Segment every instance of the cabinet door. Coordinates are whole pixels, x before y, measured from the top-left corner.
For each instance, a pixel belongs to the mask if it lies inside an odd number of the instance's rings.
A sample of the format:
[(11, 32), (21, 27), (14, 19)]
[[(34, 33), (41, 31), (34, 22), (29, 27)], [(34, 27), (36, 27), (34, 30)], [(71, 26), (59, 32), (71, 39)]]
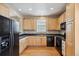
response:
[(50, 30), (58, 30), (58, 19), (48, 19), (47, 21), (48, 25), (47, 23), (47, 29)]
[(66, 17), (65, 13), (64, 11), (64, 13), (60, 15), (59, 20), (60, 25), (61, 23), (65, 22), (65, 15)]
[(75, 53), (74, 52), (75, 47), (74, 46), (75, 41), (74, 40), (75, 36), (74, 38), (75, 34), (74, 36), (74, 23), (72, 22), (67, 22), (67, 23), (66, 27), (67, 25), (66, 32), (66, 55), (69, 56), (74, 56)]
[(41, 41), (40, 36), (29, 36), (29, 40), (28, 45), (31, 46), (41, 46)]
[(29, 20), (30, 30), (36, 30), (36, 28), (35, 25), (36, 27), (35, 20), (34, 19), (31, 19)]
[(59, 27), (59, 30), (61, 30), (60, 26), (61, 28), (60, 24), (66, 21), (65, 16), (66, 16), (65, 13), (64, 11), (63, 15), (62, 13), (58, 19), (59, 25), (58, 23)]
[(28, 46), (47, 46), (47, 43), (46, 36), (29, 36), (28, 39)]
[(36, 27), (35, 20), (31, 19), (30, 19), (24, 19), (23, 24), (24, 31), (25, 30), (36, 30), (36, 28), (35, 25)]
[(47, 46), (47, 41), (46, 36), (42, 36), (41, 39), (41, 46)]
[(2, 15), (8, 17), (9, 17), (9, 10), (7, 6), (3, 4), (0, 4), (0, 15)]
[(28, 46), (33, 46), (34, 44), (34, 40), (32, 36), (29, 36), (28, 39)]
[(72, 18), (74, 21), (75, 15), (75, 4), (73, 3), (69, 3), (71, 4), (67, 4), (66, 7), (66, 20), (67, 22), (68, 18)]
[(41, 40), (40, 36), (34, 36), (36, 37), (35, 42), (35, 46), (41, 46)]
[(23, 29), (26, 30), (30, 30), (31, 29), (30, 24), (30, 20), (26, 20), (26, 18), (23, 22)]
[(25, 49), (27, 48), (28, 44), (28, 38), (25, 37), (25, 38), (19, 40), (19, 53), (21, 54), (24, 50)]

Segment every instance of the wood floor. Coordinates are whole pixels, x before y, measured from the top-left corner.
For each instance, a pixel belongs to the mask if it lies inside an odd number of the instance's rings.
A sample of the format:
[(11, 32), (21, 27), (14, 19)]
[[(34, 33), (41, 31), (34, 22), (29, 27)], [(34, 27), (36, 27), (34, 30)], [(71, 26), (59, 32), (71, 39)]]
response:
[(60, 56), (60, 55), (57, 50), (53, 47), (28, 47), (28, 48), (24, 50), (22, 54), (19, 56)]

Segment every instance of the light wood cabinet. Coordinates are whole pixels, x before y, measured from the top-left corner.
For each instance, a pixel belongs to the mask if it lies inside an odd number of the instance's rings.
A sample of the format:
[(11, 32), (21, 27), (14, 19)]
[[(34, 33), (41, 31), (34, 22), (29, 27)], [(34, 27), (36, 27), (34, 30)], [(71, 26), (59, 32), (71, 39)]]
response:
[(28, 39), (28, 46), (46, 46), (47, 44), (46, 36), (29, 36)]
[(36, 36), (29, 36), (28, 46), (39, 46), (41, 42), (40, 38), (39, 38)]
[(19, 40), (19, 54), (21, 54), (24, 50), (24, 49), (28, 47), (28, 38), (26, 37)]
[(74, 21), (75, 17), (75, 4), (73, 3), (69, 3), (71, 4), (67, 4), (66, 7), (66, 55), (69, 56), (74, 56), (75, 54), (75, 36), (74, 38), (75, 34), (75, 25)]
[(38, 36), (34, 36), (36, 37), (35, 42), (35, 46), (41, 46), (41, 38)]
[(48, 18), (47, 23), (47, 30), (59, 30), (59, 24), (58, 19), (56, 19), (50, 18), (52, 19)]
[(8, 17), (9, 17), (9, 11), (8, 7), (3, 4), (0, 3), (0, 15), (2, 15)]
[(37, 36), (37, 39), (35, 39), (39, 42), (37, 42), (37, 46), (46, 46), (47, 45), (47, 41), (46, 36), (40, 35), (42, 36)]
[(24, 19), (23, 22), (23, 27), (24, 31), (32, 30), (36, 30), (36, 28), (35, 25), (36, 27), (35, 20), (31, 19)]
[(47, 40), (46, 36), (42, 36), (41, 39), (41, 46), (47, 46)]
[(67, 25), (66, 26), (70, 28), (66, 28), (66, 55), (69, 56), (74, 56), (75, 54), (74, 48), (75, 49), (74, 45), (75, 41), (74, 43), (75, 39), (74, 34), (74, 25), (73, 21), (67, 22)]
[(46, 30), (59, 30), (59, 23), (58, 18), (46, 17), (41, 18), (43, 17), (26, 17), (23, 21), (23, 28), (25, 31), (30, 30), (37, 30), (37, 20), (42, 18), (43, 21), (43, 19), (46, 20)]
[(66, 16), (65, 12), (61, 14), (59, 18), (59, 22), (60, 24), (66, 21), (65, 16)]
[(34, 46), (35, 44), (35, 40), (33, 39), (36, 39), (32, 36), (28, 36), (28, 46)]
[(59, 25), (58, 23), (59, 29), (60, 30), (61, 30), (60, 26), (61, 28), (60, 24), (64, 22), (66, 22), (66, 12), (65, 12), (61, 14), (58, 19)]
[(69, 3), (71, 4), (67, 4), (66, 7), (66, 21), (70, 19), (74, 20), (75, 16), (75, 4), (73, 3)]

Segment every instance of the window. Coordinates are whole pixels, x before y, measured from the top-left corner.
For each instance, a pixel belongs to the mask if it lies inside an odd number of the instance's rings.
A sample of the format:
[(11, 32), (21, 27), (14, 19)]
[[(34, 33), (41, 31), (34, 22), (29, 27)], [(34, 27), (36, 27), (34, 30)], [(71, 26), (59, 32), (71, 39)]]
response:
[(37, 20), (37, 32), (46, 32), (46, 20)]

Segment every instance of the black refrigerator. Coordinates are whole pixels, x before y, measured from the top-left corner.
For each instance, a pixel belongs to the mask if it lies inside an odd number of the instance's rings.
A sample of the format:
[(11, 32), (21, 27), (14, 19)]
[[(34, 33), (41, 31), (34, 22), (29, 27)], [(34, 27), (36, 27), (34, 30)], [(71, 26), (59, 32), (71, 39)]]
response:
[(16, 21), (8, 18), (0, 15), (0, 56), (18, 56), (19, 54), (19, 23)]

